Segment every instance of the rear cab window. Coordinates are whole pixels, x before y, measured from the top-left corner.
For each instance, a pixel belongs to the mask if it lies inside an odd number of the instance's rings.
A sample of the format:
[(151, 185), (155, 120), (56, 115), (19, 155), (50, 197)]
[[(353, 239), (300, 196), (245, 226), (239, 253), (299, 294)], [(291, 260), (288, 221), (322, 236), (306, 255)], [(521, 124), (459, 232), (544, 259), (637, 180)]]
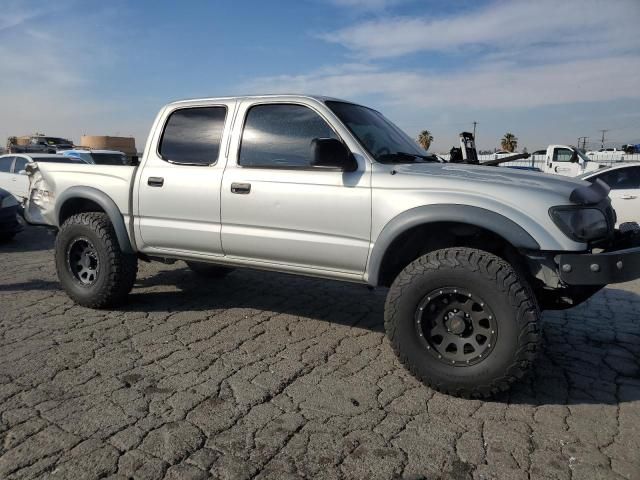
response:
[(218, 160), (227, 112), (227, 106), (208, 106), (206, 107), (191, 107), (178, 109), (172, 112), (166, 121), (158, 149), (159, 157), (171, 163), (189, 165), (214, 165)]

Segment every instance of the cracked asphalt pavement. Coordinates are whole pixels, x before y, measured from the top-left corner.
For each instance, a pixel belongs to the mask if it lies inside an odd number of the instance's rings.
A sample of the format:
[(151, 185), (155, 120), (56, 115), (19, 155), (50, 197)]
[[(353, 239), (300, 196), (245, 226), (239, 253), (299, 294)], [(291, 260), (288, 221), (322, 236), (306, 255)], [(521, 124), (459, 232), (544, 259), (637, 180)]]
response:
[(236, 271), (221, 281), (199, 281), (181, 261), (173, 265), (142, 263), (129, 303), (115, 310), (95, 311), (76, 306), (65, 296), (56, 279), (52, 251), (53, 237), (43, 229), (30, 227), (0, 250), (0, 479), (34, 478), (193, 479), (205, 478), (520, 479), (640, 479), (640, 281), (605, 289), (583, 306), (564, 312), (545, 312), (543, 320), (544, 345), (533, 373), (510, 392), (491, 401), (463, 400), (435, 393), (411, 377), (396, 360), (382, 330), (384, 290), (371, 291), (361, 286), (268, 273)]

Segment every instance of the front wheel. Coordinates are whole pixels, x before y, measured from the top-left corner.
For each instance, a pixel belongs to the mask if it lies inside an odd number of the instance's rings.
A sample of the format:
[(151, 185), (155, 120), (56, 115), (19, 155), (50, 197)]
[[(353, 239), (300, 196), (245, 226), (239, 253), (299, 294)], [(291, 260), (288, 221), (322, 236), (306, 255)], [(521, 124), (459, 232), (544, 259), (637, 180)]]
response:
[(464, 397), (484, 398), (506, 390), (517, 380), (523, 377), (535, 358), (539, 337), (539, 309), (530, 287), (505, 260), (487, 252), (469, 248), (451, 248), (432, 252), (419, 258), (407, 266), (398, 276), (391, 286), (385, 305), (385, 328), (394, 350), (401, 361), (417, 378), (438, 391)]
[(70, 298), (80, 305), (91, 308), (102, 308), (120, 303), (124, 300), (132, 288), (137, 275), (137, 257), (132, 254), (126, 254), (121, 251), (114, 229), (107, 215), (101, 212), (88, 212), (73, 215), (64, 222), (56, 238), (55, 251), (56, 268), (59, 280)]

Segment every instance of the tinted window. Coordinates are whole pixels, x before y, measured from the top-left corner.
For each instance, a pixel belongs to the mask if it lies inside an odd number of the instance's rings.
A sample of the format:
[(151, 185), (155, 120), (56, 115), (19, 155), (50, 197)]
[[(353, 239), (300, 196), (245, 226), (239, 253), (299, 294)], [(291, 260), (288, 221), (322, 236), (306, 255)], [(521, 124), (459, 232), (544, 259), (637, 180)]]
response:
[(4, 172), (8, 173), (11, 171), (11, 167), (14, 159), (14, 157), (10, 156), (12, 157), (6, 157), (0, 158), (0, 172)]
[(554, 149), (553, 157), (553, 161), (558, 162), (570, 162), (573, 155), (573, 151), (569, 149), (561, 148), (558, 148)]
[(640, 188), (640, 167), (633, 167), (631, 168), (622, 168), (606, 172), (591, 179), (598, 178), (605, 182), (612, 190), (631, 189), (636, 189)]
[(0, 172), (4, 172), (8, 173), (11, 172), (11, 166), (13, 163), (13, 157), (2, 157), (4, 158), (0, 158)]
[(91, 157), (95, 164), (104, 165), (127, 165), (128, 163), (126, 156), (121, 154), (94, 153), (92, 153)]
[(23, 170), (25, 170), (27, 163), (28, 165), (28, 160), (24, 158), (20, 157), (17, 157), (13, 169), (14, 173), (18, 173)]
[(318, 114), (305, 106), (297, 105), (272, 104), (254, 106), (248, 111), (245, 123), (239, 157), (239, 164), (243, 166), (256, 167), (309, 167), (311, 162), (311, 141), (317, 138), (337, 138), (336, 134)]
[(170, 115), (164, 130), (159, 151), (163, 159), (178, 163), (209, 165), (217, 161), (220, 148), (220, 144), (226, 116), (226, 107), (204, 107), (177, 110)]

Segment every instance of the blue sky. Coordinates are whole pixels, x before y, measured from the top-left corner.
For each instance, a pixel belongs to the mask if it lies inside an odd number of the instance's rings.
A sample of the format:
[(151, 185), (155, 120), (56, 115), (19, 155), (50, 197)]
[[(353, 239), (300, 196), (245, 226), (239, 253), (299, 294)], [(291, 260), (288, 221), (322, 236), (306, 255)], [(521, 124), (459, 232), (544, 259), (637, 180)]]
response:
[(0, 20), (0, 136), (38, 131), (79, 140), (81, 134), (134, 135), (141, 151), (154, 115), (163, 104), (181, 98), (249, 93), (287, 92), (326, 94), (364, 103), (381, 110), (413, 136), (425, 127), (435, 136), (434, 151), (446, 151), (457, 142), (457, 133), (472, 128), (471, 121), (478, 121), (478, 144), (482, 149), (496, 147), (505, 131), (512, 131), (530, 151), (554, 143), (576, 143), (578, 136), (587, 135), (595, 147), (602, 127), (610, 130), (606, 137), (614, 144), (640, 141), (640, 4), (639, 0), (437, 1), (400, 0), (176, 1), (4, 0)]

